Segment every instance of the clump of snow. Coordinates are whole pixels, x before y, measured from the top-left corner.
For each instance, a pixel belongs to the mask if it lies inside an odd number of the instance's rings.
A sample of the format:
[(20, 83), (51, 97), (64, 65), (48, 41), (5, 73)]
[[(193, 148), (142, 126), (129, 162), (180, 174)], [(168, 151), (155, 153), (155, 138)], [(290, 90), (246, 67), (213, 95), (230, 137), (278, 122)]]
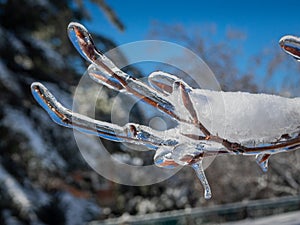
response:
[(274, 95), (262, 94), (254, 94), (243, 92), (222, 92), (203, 90), (194, 90), (191, 94), (193, 102), (201, 122), (203, 122), (212, 134), (220, 134), (220, 130), (225, 129), (225, 133), (222, 137), (231, 141), (235, 141), (241, 143), (255, 142), (256, 143), (269, 143), (274, 141), (279, 138), (284, 134), (291, 134), (295, 132), (299, 132), (300, 116), (300, 98), (286, 98)]

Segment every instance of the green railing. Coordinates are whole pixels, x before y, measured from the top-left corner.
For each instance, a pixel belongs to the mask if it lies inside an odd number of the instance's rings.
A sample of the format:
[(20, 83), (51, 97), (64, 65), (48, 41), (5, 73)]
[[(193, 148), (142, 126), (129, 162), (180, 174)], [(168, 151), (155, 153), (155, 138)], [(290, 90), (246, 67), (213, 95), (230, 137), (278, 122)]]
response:
[(218, 223), (241, 220), (248, 218), (257, 218), (266, 216), (276, 214), (298, 210), (300, 210), (300, 196), (293, 196), (289, 197), (286, 197), (262, 200), (248, 201), (223, 205), (201, 208), (196, 208), (181, 210), (160, 213), (156, 213), (143, 215), (122, 217), (114, 219), (109, 219), (101, 221), (94, 221), (89, 223), (88, 225), (108, 225), (119, 224), (126, 225), (124, 224), (143, 225), (176, 225), (187, 224), (191, 225), (196, 224)]

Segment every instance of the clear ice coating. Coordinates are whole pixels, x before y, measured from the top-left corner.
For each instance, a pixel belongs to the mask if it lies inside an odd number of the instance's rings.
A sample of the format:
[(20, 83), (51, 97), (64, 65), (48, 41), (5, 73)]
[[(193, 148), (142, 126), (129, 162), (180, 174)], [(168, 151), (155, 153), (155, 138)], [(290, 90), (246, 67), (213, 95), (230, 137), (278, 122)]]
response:
[(268, 162), (270, 155), (271, 154), (267, 154), (261, 153), (263, 154), (257, 154), (256, 157), (256, 161), (257, 163), (264, 172), (267, 172), (268, 168)]
[(279, 43), (282, 49), (287, 53), (292, 56), (298, 61), (300, 61), (300, 38), (295, 36), (290, 35), (286, 35), (280, 39)]
[[(88, 74), (92, 80), (113, 90), (123, 92), (141, 99), (148, 104), (168, 115), (177, 122), (177, 127), (164, 131), (158, 131), (146, 126), (130, 123), (122, 126), (102, 121), (95, 120), (83, 115), (75, 113), (61, 105), (49, 91), (49, 90), (40, 83), (36, 82), (32, 84), (31, 88), (33, 96), (55, 122), (60, 125), (71, 128), (112, 141), (139, 144), (150, 150), (156, 151), (154, 158), (154, 164), (159, 167), (171, 169), (181, 166), (192, 166), (204, 189), (204, 197), (207, 199), (211, 198), (211, 190), (203, 169), (202, 162), (205, 157), (229, 154), (251, 155), (256, 156), (256, 161), (263, 171), (267, 171), (269, 158), (273, 154), (286, 151), (291, 151), (299, 148), (300, 140), (299, 130), (300, 118), (300, 98), (285, 98), (273, 95), (236, 92), (227, 92), (193, 89), (182, 80), (176, 76), (160, 71), (153, 72), (148, 78), (150, 86), (131, 77), (122, 71), (108, 58), (96, 48), (91, 35), (85, 27), (80, 24), (72, 22), (68, 27), (68, 35), (74, 46), (84, 59), (91, 63), (88, 69)], [(285, 36), (279, 42), (283, 50), (298, 60), (300, 59), (300, 38), (292, 36)], [(224, 134), (218, 131), (224, 127), (228, 130)]]

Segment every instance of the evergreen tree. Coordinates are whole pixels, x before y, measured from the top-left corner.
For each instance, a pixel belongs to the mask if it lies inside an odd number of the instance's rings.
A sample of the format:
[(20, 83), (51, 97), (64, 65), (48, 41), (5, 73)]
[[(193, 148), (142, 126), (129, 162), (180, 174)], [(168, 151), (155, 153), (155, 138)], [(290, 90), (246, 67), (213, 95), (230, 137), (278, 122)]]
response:
[[(34, 81), (46, 82), (67, 104), (71, 104), (69, 88), (77, 82), (80, 77), (79, 70), (74, 65), (83, 68), (79, 55), (73, 50), (67, 37), (66, 28), (70, 21), (77, 21), (90, 18), (81, 1), (61, 0), (0, 0), (0, 129), (0, 224), (81, 224), (100, 215), (100, 210), (98, 204), (89, 198), (87, 189), (91, 189), (91, 182), (82, 184), (83, 180), (72, 177), (73, 171), (83, 165), (87, 168), (77, 150), (73, 135), (71, 130), (63, 129), (53, 124), (50, 120), (34, 101), (30, 92), (30, 84)], [(124, 28), (110, 7), (101, 1), (95, 1), (112, 22), (120, 29)], [(98, 34), (97, 39), (102, 41), (103, 48), (111, 48), (115, 45), (108, 39)]]

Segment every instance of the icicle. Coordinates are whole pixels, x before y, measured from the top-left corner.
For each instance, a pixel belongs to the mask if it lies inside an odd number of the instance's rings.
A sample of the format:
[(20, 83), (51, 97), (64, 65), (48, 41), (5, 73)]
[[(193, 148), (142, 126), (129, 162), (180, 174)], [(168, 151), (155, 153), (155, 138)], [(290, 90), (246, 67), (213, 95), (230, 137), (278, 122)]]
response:
[(203, 153), (202, 148), (198, 149), (197, 149), (193, 146), (189, 144), (180, 144), (175, 147), (172, 152), (172, 157), (175, 162), (182, 166), (189, 165), (194, 169), (204, 189), (204, 195), (205, 199), (210, 199), (211, 197), (211, 190), (203, 169), (202, 162)]
[(256, 161), (258, 165), (259, 165), (263, 172), (267, 172), (268, 168), (268, 161), (271, 155), (269, 154), (257, 154), (256, 157)]
[(195, 149), (194, 146), (187, 144), (179, 144), (181, 145), (177, 145), (173, 150), (171, 156), (175, 162), (182, 166), (189, 165), (194, 169), (204, 189), (204, 195), (205, 199), (210, 199), (212, 194), (211, 195), (211, 190), (203, 169), (202, 163), (202, 159), (203, 153), (202, 149)]
[(202, 160), (201, 160), (196, 163), (193, 164), (192, 167), (195, 171), (198, 177), (201, 182), (204, 189), (204, 198), (206, 199), (210, 199), (211, 197), (212, 196), (210, 187), (206, 177), (204, 171), (202, 164)]

